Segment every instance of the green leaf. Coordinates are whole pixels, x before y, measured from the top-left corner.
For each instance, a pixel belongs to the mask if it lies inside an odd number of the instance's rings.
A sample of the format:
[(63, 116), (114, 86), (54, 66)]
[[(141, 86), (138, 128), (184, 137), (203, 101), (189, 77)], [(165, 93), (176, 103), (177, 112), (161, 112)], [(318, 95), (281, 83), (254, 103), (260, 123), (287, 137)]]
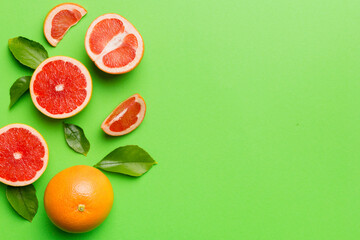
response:
[(37, 66), (47, 58), (48, 58), (48, 54), (44, 47), (39, 43), (28, 39), (23, 37), (17, 37), (15, 38), (9, 39), (8, 42), (9, 48), (13, 55), (18, 61), (24, 65), (33, 69), (36, 69)]
[(9, 108), (11, 108), (17, 101), (29, 88), (31, 77), (32, 76), (24, 76), (16, 80), (10, 89), (10, 103)]
[(142, 175), (148, 171), (154, 164), (157, 164), (147, 152), (138, 146), (134, 145), (127, 145), (129, 146), (120, 147), (116, 149), (109, 154), (102, 160), (94, 166), (100, 169), (111, 172), (119, 173), (123, 174), (137, 177)]
[(64, 122), (63, 124), (66, 142), (73, 150), (86, 156), (90, 148), (90, 144), (84, 133), (83, 129), (80, 127), (72, 124), (68, 124)]
[(17, 187), (7, 186), (6, 193), (7, 198), (9, 202), (15, 211), (21, 216), (27, 220), (31, 222), (35, 215), (36, 215), (38, 208), (38, 200), (36, 196), (36, 192), (35, 188), (32, 184), (27, 186), (21, 187)]

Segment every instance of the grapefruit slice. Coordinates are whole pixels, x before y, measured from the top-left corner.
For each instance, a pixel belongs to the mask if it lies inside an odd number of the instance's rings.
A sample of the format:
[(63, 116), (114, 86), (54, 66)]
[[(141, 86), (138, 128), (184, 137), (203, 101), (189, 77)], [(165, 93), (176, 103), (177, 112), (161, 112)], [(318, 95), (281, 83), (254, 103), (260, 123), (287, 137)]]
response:
[(48, 147), (44, 139), (41, 134), (31, 127), (23, 124), (11, 124), (0, 129), (0, 181), (7, 185), (16, 186), (23, 186), (31, 184), (41, 176), (47, 167), (49, 154), (48, 151)]
[(44, 34), (47, 40), (51, 45), (55, 47), (64, 36), (68, 30), (78, 22), (87, 12), (83, 7), (77, 4), (71, 3), (65, 3), (58, 5), (51, 10), (47, 15), (44, 22)]
[(135, 68), (140, 62), (143, 56), (144, 50), (144, 45), (143, 40), (140, 34), (132, 24), (123, 17), (117, 14), (104, 14), (93, 21), (87, 31), (85, 39), (85, 48), (90, 58), (94, 61), (98, 68), (105, 72), (112, 74), (120, 74), (128, 72)]
[(106, 134), (113, 136), (120, 136), (129, 133), (135, 129), (140, 125), (144, 118), (146, 110), (146, 105), (144, 100), (139, 94), (135, 94), (130, 97), (118, 105), (108, 117), (104, 121), (101, 127)]
[(72, 58), (63, 56), (56, 56), (47, 59), (40, 64), (34, 72), (30, 82), (30, 92), (32, 100), (37, 109), (49, 117), (59, 119), (67, 118), (73, 116), (81, 111), (87, 105), (90, 100), (92, 92), (92, 82), (90, 74), (84, 65), (78, 61)]

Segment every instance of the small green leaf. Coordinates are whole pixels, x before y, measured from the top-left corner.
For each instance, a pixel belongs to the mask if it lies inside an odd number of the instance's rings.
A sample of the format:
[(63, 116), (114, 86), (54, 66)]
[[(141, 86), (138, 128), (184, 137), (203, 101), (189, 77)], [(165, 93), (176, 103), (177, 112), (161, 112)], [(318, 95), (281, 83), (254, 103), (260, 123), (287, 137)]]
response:
[(17, 101), (29, 88), (31, 77), (32, 76), (24, 76), (16, 80), (10, 89), (10, 103), (9, 108), (11, 108)]
[(28, 39), (23, 37), (17, 37), (15, 38), (9, 39), (8, 42), (9, 48), (13, 55), (18, 61), (24, 65), (33, 69), (36, 69), (37, 66), (47, 58), (48, 58), (48, 54), (44, 47), (39, 43)]
[(35, 188), (32, 184), (27, 186), (21, 187), (17, 187), (7, 186), (6, 193), (7, 198), (9, 202), (15, 211), (21, 216), (27, 220), (31, 222), (35, 215), (36, 215), (38, 208), (38, 200), (36, 196), (36, 192)]
[(63, 124), (66, 142), (73, 150), (86, 156), (90, 148), (90, 144), (84, 133), (83, 129), (80, 127), (72, 124), (68, 124), (64, 122)]
[(111, 172), (119, 173), (123, 174), (137, 177), (142, 175), (148, 171), (154, 164), (157, 164), (147, 152), (138, 146), (134, 145), (127, 145), (129, 146), (120, 147), (116, 149), (109, 154), (102, 160), (94, 166), (100, 169)]

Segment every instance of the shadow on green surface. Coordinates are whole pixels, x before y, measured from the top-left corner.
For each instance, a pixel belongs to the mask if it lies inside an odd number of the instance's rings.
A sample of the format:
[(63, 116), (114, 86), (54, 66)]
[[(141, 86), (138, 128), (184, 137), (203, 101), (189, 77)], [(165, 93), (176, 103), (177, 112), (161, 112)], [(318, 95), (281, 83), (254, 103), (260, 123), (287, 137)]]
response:
[(49, 126), (53, 127), (58, 125), (63, 123), (61, 122), (64, 120), (58, 119), (53, 119), (45, 115), (38, 110), (35, 106), (34, 104), (33, 106), (31, 106), (35, 109), (33, 111), (37, 118), (40, 118), (42, 122)]
[(10, 214), (15, 217), (18, 218), (22, 219), (23, 221), (27, 222), (27, 220), (23, 219), (13, 208), (10, 203), (7, 199), (6, 195), (6, 191), (7, 185), (2, 183), (0, 183), (1, 187), (0, 185), (0, 195), (4, 197), (6, 202), (7, 202), (8, 207), (8, 211), (11, 212)]
[[(16, 66), (19, 71), (23, 72), (25, 73), (19, 73), (19, 75), (14, 81), (18, 78), (26, 75), (31, 76), (33, 73), (34, 71), (35, 70), (22, 64), (18, 61), (16, 59), (11, 52), (9, 48), (8, 50), (8, 56), (9, 62), (11, 62), (13, 66)], [(18, 72), (17, 70), (16, 72)]]
[[(31, 98), (29, 91), (28, 91), (24, 93), (10, 109), (9, 107), (9, 111), (16, 111), (13, 109), (19, 108), (17, 107), (21, 108), (21, 106), (18, 106), (23, 104), (22, 102), (30, 101), (30, 102), (32, 101)], [(9, 98), (9, 102), (10, 104), (10, 100)]]
[(128, 139), (131, 135), (136, 134), (137, 131), (142, 131), (137, 129), (141, 128), (141, 123), (140, 126), (139, 126), (131, 132), (130, 132), (127, 134), (120, 136), (111, 136), (107, 134), (101, 129), (100, 128), (101, 134), (99, 135), (101, 135), (100, 137), (106, 141), (114, 141), (112, 142), (119, 141), (124, 141), (128, 140)]
[[(110, 180), (111, 181), (113, 177), (116, 179), (118, 185), (118, 181), (120, 182), (131, 181), (139, 181), (142, 177), (146, 175), (146, 172), (143, 176), (137, 177), (130, 176), (118, 173), (105, 171), (100, 169), (98, 170), (101, 170)], [(116, 191), (115, 188), (114, 191)], [(119, 179), (120, 179), (122, 180), (118, 180)], [(113, 186), (114, 188), (114, 185)]]
[(102, 82), (112, 84), (114, 84), (121, 80), (122, 82), (127, 79), (130, 78), (133, 73), (133, 71), (123, 74), (110, 74), (103, 71), (98, 68), (93, 61), (89, 58), (88, 57), (85, 63), (84, 64), (89, 67), (88, 68), (88, 69), (92, 75), (93, 73), (97, 78), (102, 80)]
[(48, 227), (48, 231), (53, 232), (53, 236), (61, 236), (62, 238), (71, 239), (77, 239), (87, 237), (85, 238), (91, 239), (91, 237), (100, 227), (101, 229), (101, 225), (93, 230), (89, 232), (83, 233), (69, 233), (62, 230), (55, 226), (47, 216), (47, 220), (46, 220)]
[(121, 136), (111, 136), (107, 134), (101, 129), (100, 128), (101, 132), (101, 137), (104, 139), (106, 139), (106, 141), (117, 141), (121, 139), (122, 140), (126, 140), (131, 133)]

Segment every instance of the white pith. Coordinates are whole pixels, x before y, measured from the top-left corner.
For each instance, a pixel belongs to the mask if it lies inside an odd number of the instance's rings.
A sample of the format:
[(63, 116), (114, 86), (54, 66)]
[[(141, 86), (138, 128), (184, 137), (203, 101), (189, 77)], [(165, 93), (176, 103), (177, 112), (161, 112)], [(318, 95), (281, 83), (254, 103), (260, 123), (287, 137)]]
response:
[(99, 55), (95, 55), (95, 59), (94, 60), (95, 62), (100, 61), (103, 57), (103, 56), (119, 47), (123, 43), (123, 39), (127, 34), (127, 32), (125, 30), (124, 32), (117, 35), (110, 41)]
[[(53, 46), (56, 46), (58, 43), (71, 27), (75, 25), (77, 22), (70, 26), (69, 28), (60, 39), (56, 39), (52, 38), (51, 34), (52, 22), (57, 13), (63, 10), (69, 10), (71, 11), (76, 10), (80, 12), (82, 16), (83, 17), (87, 12), (84, 8), (79, 5), (70, 3), (65, 3), (57, 6), (52, 9), (48, 14), (44, 22), (44, 34), (49, 43)], [(81, 20), (80, 18), (79, 21)]]
[(124, 115), (128, 110), (128, 108), (125, 109), (114, 118), (110, 121), (109, 125), (110, 125), (116, 121), (117, 121), (124, 116)]
[(16, 153), (13, 153), (14, 159), (18, 160), (22, 158), (22, 154), (18, 152), (14, 152)]
[[(112, 14), (105, 14), (99, 17), (92, 22), (86, 34), (85, 41), (85, 47), (87, 52), (89, 56), (101, 70), (113, 74), (125, 73), (132, 69), (138, 64), (141, 59), (143, 55), (144, 49), (144, 45), (143, 40), (141, 36), (134, 26), (126, 19), (120, 15), (111, 13)], [(123, 22), (124, 28), (124, 32), (117, 35), (110, 41), (100, 54), (95, 54), (91, 51), (90, 44), (90, 36), (96, 24), (105, 19), (114, 19), (112, 18), (118, 19)], [(128, 34), (132, 34), (136, 36), (138, 42), (138, 46), (136, 50), (135, 57), (132, 62), (123, 67), (115, 68), (110, 68), (104, 65), (102, 60), (103, 56), (119, 47), (122, 43), (123, 38)]]
[[(135, 94), (130, 97), (119, 104), (109, 115), (103, 122), (101, 127), (106, 134), (113, 136), (119, 136), (124, 135), (131, 132), (132, 131), (136, 128), (137, 128), (138, 124), (142, 122), (144, 118), (146, 111), (146, 106), (144, 100), (137, 94)], [(122, 103), (133, 97), (135, 97), (135, 102), (138, 102), (142, 106), (139, 113), (137, 115), (138, 120), (132, 125), (127, 129), (124, 131), (118, 132), (114, 132), (110, 130), (110, 126), (116, 121), (117, 121), (127, 112), (127, 108), (125, 109), (121, 112), (108, 123), (110, 124), (105, 124), (109, 118), (112, 114), (112, 112), (116, 110)]]
[[(67, 118), (75, 115), (80, 112), (83, 108), (85, 108), (88, 103), (90, 100), (92, 92), (92, 82), (90, 74), (86, 67), (80, 62), (75, 59), (69, 57), (63, 56), (55, 56), (50, 58), (49, 58), (42, 62), (37, 68), (33, 74), (30, 83), (30, 92), (32, 100), (37, 109), (44, 114), (52, 118), (61, 119)], [(87, 95), (83, 103), (71, 112), (70, 113), (58, 114), (57, 115), (50, 113), (44, 108), (37, 103), (36, 97), (37, 97), (34, 92), (34, 82), (38, 73), (42, 70), (43, 66), (47, 64), (49, 62), (55, 61), (57, 60), (61, 60), (67, 62), (69, 62), (77, 66), (84, 75), (87, 82), (87, 85), (85, 89), (87, 93)]]
[(64, 85), (62, 84), (60, 84), (56, 86), (55, 89), (57, 92), (65, 90), (64, 89)]
[[(48, 163), (49, 153), (47, 144), (45, 140), (40, 133), (33, 128), (29, 126), (24, 124), (20, 124), (16, 123), (17, 124), (11, 124), (4, 127), (0, 129), (0, 135), (6, 132), (10, 129), (15, 128), (21, 128), (29, 130), (30, 132), (38, 138), (45, 150), (45, 154), (41, 160), (44, 162), (43, 166), (30, 181), (17, 181), (13, 182), (0, 177), (0, 182), (2, 182), (5, 184), (13, 186), (25, 186), (30, 184), (34, 182), (42, 175), (46, 168)], [(15, 156), (16, 152), (15, 154), (14, 152), (14, 158)]]

